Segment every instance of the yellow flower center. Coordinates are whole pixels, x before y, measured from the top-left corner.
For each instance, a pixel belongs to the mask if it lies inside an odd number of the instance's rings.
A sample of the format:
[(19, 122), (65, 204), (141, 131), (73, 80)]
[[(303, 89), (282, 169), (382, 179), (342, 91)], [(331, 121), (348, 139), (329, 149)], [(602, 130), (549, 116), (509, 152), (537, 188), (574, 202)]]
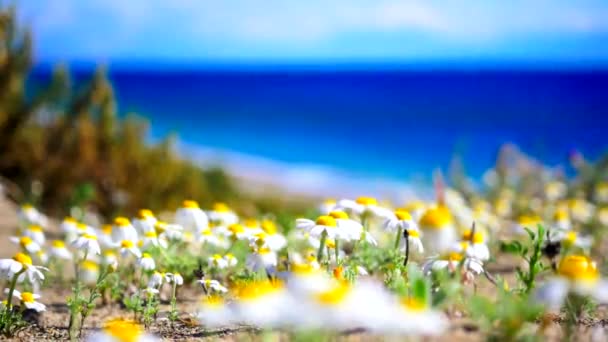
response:
[(444, 255), (442, 259), (452, 262), (458, 262), (462, 261), (463, 257), (463, 254), (458, 252), (449, 252), (448, 254)]
[(138, 211), (138, 216), (140, 219), (144, 219), (152, 217), (154, 217), (153, 213), (151, 210), (147, 209), (142, 209)]
[(51, 244), (52, 244), (53, 247), (58, 248), (65, 248), (65, 244), (64, 241), (60, 240), (53, 240)]
[(333, 217), (335, 219), (347, 219), (349, 218), (346, 212), (342, 211), (331, 211), (329, 214), (329, 216)]
[(412, 220), (412, 218), (409, 212), (401, 209), (394, 212), (398, 220), (403, 221), (408, 221)]
[(292, 263), (290, 267), (291, 272), (295, 273), (296, 274), (307, 274), (311, 273), (315, 271), (311, 264), (297, 263)]
[(569, 215), (567, 210), (563, 209), (559, 209), (555, 212), (554, 216), (554, 220), (559, 222), (560, 221), (566, 221), (569, 219)]
[(12, 259), (20, 263), (25, 266), (30, 266), (32, 265), (32, 261), (31, 257), (21, 252), (16, 254), (15, 255)]
[(403, 298), (402, 298), (400, 302), (402, 306), (403, 307), (407, 310), (412, 311), (418, 311), (416, 312), (424, 311), (427, 307), (426, 303), (422, 301), (415, 298), (407, 297)]
[(130, 225), (130, 221), (125, 217), (116, 217), (114, 221), (115, 225), (116, 225), (119, 227), (126, 227)]
[(112, 231), (112, 225), (108, 224), (103, 224), (101, 228), (103, 234), (104, 233), (106, 235), (110, 235)]
[(24, 210), (30, 210), (34, 208), (31, 204), (27, 203), (24, 204), (20, 207)]
[(41, 232), (43, 231), (41, 226), (37, 225), (31, 225), (27, 228), (31, 231), (34, 232)]
[(124, 248), (133, 248), (135, 245), (133, 241), (129, 240), (122, 240), (121, 243), (121, 247)]
[(316, 224), (319, 225), (330, 227), (336, 227), (337, 225), (337, 223), (334, 217), (327, 215), (321, 215), (323, 216), (319, 216), (316, 221)]
[(134, 321), (119, 319), (114, 319), (106, 322), (103, 329), (105, 333), (111, 336), (116, 340), (120, 342), (134, 342), (139, 341), (143, 331), (142, 327)]
[(76, 226), (77, 230), (81, 232), (83, 232), (87, 230), (87, 225), (83, 223), (77, 223)]
[(570, 232), (567, 232), (562, 242), (565, 246), (565, 247), (569, 247), (573, 246), (577, 238), (577, 233), (573, 231), (568, 231)]
[(182, 206), (185, 208), (195, 209), (199, 208), (199, 204), (195, 201), (193, 200), (185, 200), (182, 202)]
[(99, 270), (99, 266), (94, 262), (89, 260), (85, 260), (81, 262), (81, 267), (86, 270), (95, 272)]
[(225, 213), (228, 212), (230, 212), (230, 208), (224, 203), (220, 202), (217, 202), (213, 204), (212, 209), (213, 211)]
[(356, 199), (356, 203), (361, 205), (368, 206), (375, 206), (377, 205), (377, 201), (375, 198), (371, 197), (360, 197)]
[(77, 223), (77, 220), (72, 217), (68, 217), (70, 216), (64, 218), (63, 222), (73, 224)]
[(27, 292), (22, 292), (21, 295), (21, 301), (25, 303), (34, 303), (35, 301), (33, 293)]
[(475, 244), (479, 244), (484, 242), (484, 238), (482, 233), (478, 231), (477, 230), (471, 239), (471, 236), (472, 232), (471, 229), (466, 229), (462, 234), (462, 239), (467, 241), (471, 241)]
[(523, 215), (519, 217), (518, 222), (520, 225), (526, 228), (536, 228), (537, 225), (541, 223), (541, 218), (537, 216), (533, 216)]
[(201, 230), (201, 235), (206, 236), (210, 236), (212, 235), (212, 231), (208, 228)]
[(147, 258), (152, 259), (151, 255), (148, 253), (142, 253), (142, 258)]
[(244, 222), (245, 227), (250, 228), (256, 228), (260, 225), (259, 224), (257, 220), (258, 219), (251, 218), (247, 219)]
[(452, 216), (447, 208), (440, 205), (439, 207), (428, 209), (423, 215), (420, 220), (420, 224), (421, 228), (426, 229), (433, 229), (440, 230), (451, 224), (452, 220)]
[(350, 288), (347, 284), (341, 283), (326, 291), (320, 293), (316, 295), (316, 298), (320, 303), (328, 305), (334, 305), (342, 303), (350, 292)]
[(156, 231), (148, 231), (144, 233), (144, 236), (147, 238), (156, 238), (157, 236)]
[(560, 262), (558, 268), (558, 273), (563, 276), (571, 280), (597, 280), (599, 277), (599, 273), (597, 269), (596, 263), (589, 258), (585, 256), (581, 255), (568, 255), (563, 258)]
[(167, 225), (165, 222), (159, 221), (154, 225), (154, 229), (155, 228), (157, 234), (160, 234), (166, 230)]
[(240, 234), (244, 233), (245, 231), (244, 227), (240, 224), (236, 223), (237, 224), (231, 224), (228, 228), (228, 229), (233, 235)]
[(88, 234), (83, 234), (82, 237), (89, 240), (97, 240), (97, 237), (94, 235), (90, 234), (86, 233)]
[(277, 230), (277, 226), (276, 225), (273, 221), (269, 220), (263, 220), (261, 224), (261, 227), (267, 234), (272, 235), (276, 234)]
[(33, 243), (33, 241), (30, 237), (26, 236), (24, 236), (20, 238), (19, 242), (22, 247), (25, 248), (32, 243)]
[(418, 230), (414, 229), (410, 229), (409, 231), (408, 229), (408, 233), (409, 237), (415, 238), (419, 238), (420, 236), (420, 234)]
[(237, 297), (241, 300), (254, 300), (266, 295), (270, 294), (278, 290), (277, 285), (272, 283), (268, 281), (259, 281), (257, 282), (249, 283), (237, 287), (235, 292)]
[[(202, 305), (203, 305), (207, 307), (216, 308), (221, 307), (224, 305), (224, 301), (221, 296), (216, 295), (213, 295), (209, 296), (204, 296), (201, 300)], [(210, 281), (206, 280), (206, 286), (209, 286)]]
[(214, 261), (221, 260), (222, 258), (223, 257), (219, 254), (214, 254), (212, 257)]

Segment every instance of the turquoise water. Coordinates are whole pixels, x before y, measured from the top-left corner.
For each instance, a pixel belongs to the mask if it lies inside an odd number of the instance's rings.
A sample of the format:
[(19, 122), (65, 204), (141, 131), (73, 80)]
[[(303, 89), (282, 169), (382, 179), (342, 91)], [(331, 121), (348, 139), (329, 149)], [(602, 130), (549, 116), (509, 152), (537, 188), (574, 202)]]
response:
[[(153, 137), (163, 136), (169, 132), (178, 132), (181, 140), (189, 144), (237, 152), (289, 163), (323, 165), (359, 176), (406, 180), (429, 176), (434, 168), (447, 168), (453, 155), (461, 155), (468, 172), (477, 177), (493, 163), (500, 144), (511, 142), (548, 164), (565, 164), (569, 152), (576, 148), (593, 159), (607, 149), (608, 141), (605, 137), (608, 127), (608, 72), (506, 71), (342, 71), (338, 72), (293, 70), (269, 71), (142, 71), (114, 70), (109, 74), (115, 87), (121, 112), (134, 111), (146, 116), (152, 121)], [(46, 77), (43, 72), (34, 77)]]

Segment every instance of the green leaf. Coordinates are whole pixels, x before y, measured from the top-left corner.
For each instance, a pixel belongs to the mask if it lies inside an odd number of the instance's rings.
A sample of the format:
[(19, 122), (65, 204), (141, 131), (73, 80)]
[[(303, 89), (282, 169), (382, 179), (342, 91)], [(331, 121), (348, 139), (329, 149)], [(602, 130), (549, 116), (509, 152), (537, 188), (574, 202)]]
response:
[(501, 242), (500, 248), (502, 252), (514, 254), (520, 254), (522, 250), (522, 246), (520, 242), (518, 241), (513, 241), (509, 242)]
[(525, 230), (528, 234), (531, 240), (534, 240), (536, 235), (535, 234), (532, 230), (526, 227), (524, 227)]

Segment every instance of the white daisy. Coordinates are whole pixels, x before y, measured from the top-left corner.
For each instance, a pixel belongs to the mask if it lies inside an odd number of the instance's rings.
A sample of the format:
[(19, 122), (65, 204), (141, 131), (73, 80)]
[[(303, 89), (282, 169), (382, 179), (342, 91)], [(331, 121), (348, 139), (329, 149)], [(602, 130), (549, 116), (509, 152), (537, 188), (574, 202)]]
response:
[[(41, 303), (36, 301), (38, 299), (42, 297), (38, 294), (36, 294), (29, 292), (21, 292), (15, 289), (14, 288), (13, 293), (14, 297), (20, 300), (21, 304), (27, 308), (27, 309), (31, 309), (40, 312), (45, 311), (46, 309), (45, 305)], [(5, 294), (8, 294), (10, 290), (7, 287), (5, 290)]]
[(138, 234), (136, 230), (127, 218), (123, 217), (117, 217), (114, 221), (114, 225), (112, 229), (112, 239), (115, 243), (119, 243), (125, 240), (130, 241), (138, 241)]
[(444, 252), (450, 248), (456, 240), (456, 233), (451, 214), (445, 206), (430, 207), (423, 215), (420, 220), (419, 225), (422, 235), (421, 237), (424, 245), (430, 253), (440, 253)]
[(228, 289), (222, 285), (219, 281), (215, 280), (213, 280), (201, 279), (197, 281), (202, 287), (208, 291), (209, 289), (218, 292), (224, 293), (228, 292)]
[(143, 253), (139, 259), (138, 259), (137, 263), (142, 269), (146, 271), (150, 271), (155, 269), (156, 265), (154, 260), (149, 253)]
[(537, 299), (546, 304), (552, 309), (559, 309), (563, 304), (568, 294), (572, 293), (586, 296), (590, 296), (600, 303), (608, 303), (608, 281), (601, 277), (595, 262), (586, 256), (580, 255), (567, 255), (562, 258), (557, 269), (557, 276), (549, 280), (537, 290), (536, 295)]
[(377, 199), (370, 197), (360, 197), (355, 200), (344, 199), (339, 201), (335, 207), (358, 215), (373, 215), (378, 217), (385, 218), (390, 217), (392, 214), (391, 210), (378, 206)]
[(51, 256), (52, 256), (59, 259), (67, 260), (71, 260), (72, 258), (72, 254), (66, 247), (66, 245), (64, 241), (60, 240), (53, 240), (51, 243), (50, 252)]
[(0, 276), (8, 280), (12, 279), (15, 274), (21, 273), (17, 280), (20, 284), (26, 277), (33, 284), (38, 284), (45, 278), (41, 270), (48, 271), (47, 267), (37, 266), (33, 265), (31, 257), (23, 253), (18, 253), (11, 259), (0, 259)]
[(86, 342), (125, 342), (127, 341), (132, 342), (156, 342), (161, 340), (154, 336), (146, 333), (143, 327), (134, 321), (119, 319), (112, 319), (105, 322), (101, 331), (93, 333), (87, 337)]
[(40, 245), (34, 241), (31, 237), (27, 236), (17, 237), (11, 236), (13, 237), (9, 237), (9, 240), (14, 243), (18, 244), (22, 249), (24, 251), (31, 255), (33, 255), (40, 251), (41, 249)]
[(151, 210), (146, 209), (142, 209), (138, 211), (138, 216), (133, 219), (133, 227), (137, 230), (139, 234), (146, 234), (144, 233), (155, 231), (154, 227), (157, 221), (157, 220)]
[(72, 246), (85, 254), (90, 256), (97, 255), (101, 254), (100, 246), (97, 240), (97, 236), (90, 234), (85, 233), (72, 242)]
[(182, 227), (186, 230), (192, 232), (198, 232), (208, 227), (208, 218), (204, 211), (200, 209), (199, 204), (195, 201), (190, 200), (186, 200), (182, 202), (182, 207), (177, 210), (175, 214), (174, 222)]
[(223, 225), (230, 225), (238, 222), (239, 219), (235, 212), (230, 209), (225, 203), (218, 202), (213, 204), (212, 210), (208, 211), (207, 213), (209, 220), (217, 223), (221, 223)]

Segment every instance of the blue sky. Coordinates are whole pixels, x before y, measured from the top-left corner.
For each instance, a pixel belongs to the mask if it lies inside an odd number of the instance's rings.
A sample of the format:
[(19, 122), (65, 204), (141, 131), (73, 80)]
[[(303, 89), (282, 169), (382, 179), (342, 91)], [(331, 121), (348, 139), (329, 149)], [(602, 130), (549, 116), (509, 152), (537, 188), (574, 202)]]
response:
[(134, 61), (208, 63), (278, 63), (327, 61), (332, 62), (380, 62), (395, 63), (449, 61), (484, 61), (537, 63), (608, 64), (608, 1), (527, 0), (491, 1), (422, 0), (418, 1), (376, 0), (164, 0), (20, 0), (18, 4), (20, 18), (34, 30), (36, 41), (36, 57), (39, 62), (73, 61), (92, 62)]

